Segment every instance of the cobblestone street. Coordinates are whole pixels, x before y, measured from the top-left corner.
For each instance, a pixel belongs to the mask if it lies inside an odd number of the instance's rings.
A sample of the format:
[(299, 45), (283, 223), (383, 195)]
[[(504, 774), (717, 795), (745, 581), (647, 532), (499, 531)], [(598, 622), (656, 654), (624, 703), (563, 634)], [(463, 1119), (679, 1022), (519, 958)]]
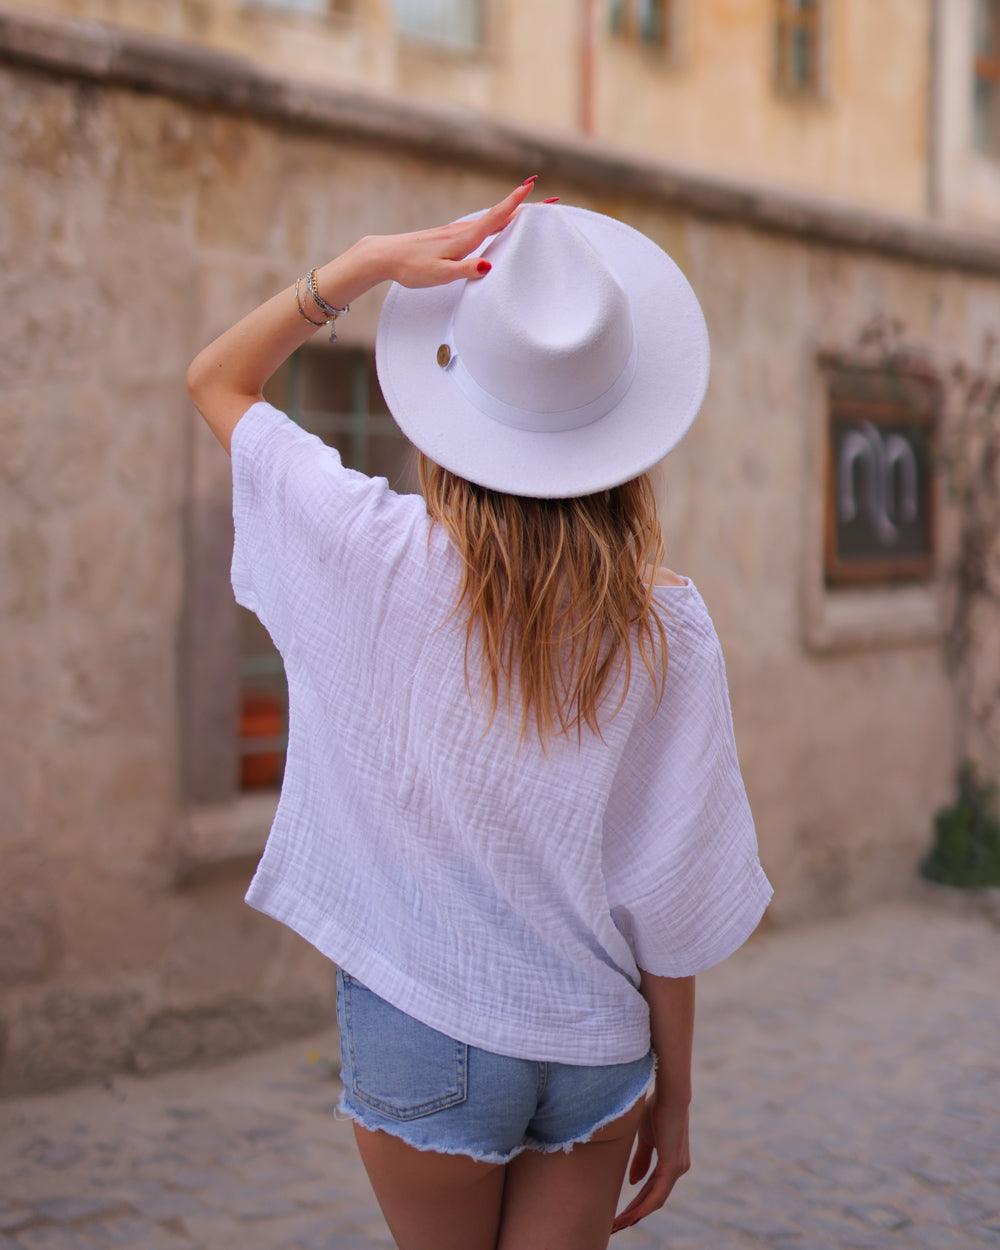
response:
[[(880, 906), (849, 918), (761, 934), (724, 965), (699, 978), (691, 1169), (661, 1213), (611, 1239), (614, 1246), (714, 1250), (773, 1247), (777, 1250), (969, 1250), (1000, 1243), (1000, 933), (987, 911), (964, 899), (943, 899), (928, 891), (926, 899)], [(350, 1124), (333, 1118), (335, 1035), (332, 1031), (215, 1068), (134, 1079), (2, 1103), (0, 1250), (362, 1250), (392, 1244), (355, 1151)], [(638, 1191), (627, 1186), (621, 1206)]]

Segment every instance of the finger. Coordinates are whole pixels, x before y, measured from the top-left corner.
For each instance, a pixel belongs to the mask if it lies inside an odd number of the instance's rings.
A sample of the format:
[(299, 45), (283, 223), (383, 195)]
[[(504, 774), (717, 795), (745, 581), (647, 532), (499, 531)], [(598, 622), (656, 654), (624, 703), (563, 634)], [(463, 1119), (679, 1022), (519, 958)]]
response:
[(510, 193), (486, 211), (481, 218), (477, 219), (476, 223), (485, 227), (496, 227), (512, 214), (527, 198), (535, 188), (536, 174), (513, 189)]
[(469, 250), (477, 246), (488, 236), (497, 232), (507, 224), (521, 204), (530, 194), (534, 187), (534, 180), (521, 184), (500, 201), (468, 224), (468, 238), (472, 240), (469, 245)]
[(636, 1197), (616, 1218), (615, 1222), (619, 1227), (637, 1222), (664, 1205), (674, 1184), (654, 1174)]
[(518, 215), (521, 210), (521, 206), (519, 204), (508, 217), (497, 229), (494, 233), (499, 233), (506, 229), (510, 224)]
[(442, 281), (447, 282), (463, 278), (479, 280), (486, 276), (492, 266), (491, 262), (479, 256), (470, 256), (463, 259), (446, 261), (443, 273)]
[(630, 1207), (617, 1216), (612, 1226), (612, 1232), (616, 1232), (626, 1227), (630, 1227), (640, 1222), (664, 1205), (665, 1199), (651, 1199), (641, 1207), (636, 1208)]
[(655, 1184), (655, 1178), (650, 1178), (636, 1197), (627, 1205), (625, 1209), (616, 1216), (616, 1222), (630, 1222), (639, 1215), (639, 1211), (644, 1211)]
[(449, 261), (460, 261), (465, 258), (489, 236), (499, 234), (515, 219), (520, 208), (519, 204), (510, 215), (497, 228), (486, 231), (476, 230), (470, 233), (469, 227), (476, 223), (454, 223), (441, 228), (444, 246), (440, 249), (442, 258)]
[(639, 1182), (648, 1172), (652, 1156), (652, 1149), (649, 1144), (640, 1140), (632, 1160), (629, 1171), (629, 1183), (634, 1184)]

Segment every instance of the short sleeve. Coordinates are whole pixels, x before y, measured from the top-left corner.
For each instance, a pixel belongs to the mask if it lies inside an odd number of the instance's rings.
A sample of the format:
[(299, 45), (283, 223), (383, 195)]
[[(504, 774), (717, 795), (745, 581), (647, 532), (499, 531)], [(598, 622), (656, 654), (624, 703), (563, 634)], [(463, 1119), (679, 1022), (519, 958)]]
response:
[(687, 635), (672, 641), (665, 692), (656, 713), (641, 711), (624, 750), (605, 814), (604, 863), (608, 899), (614, 922), (628, 942), (639, 967), (655, 975), (678, 977), (696, 974), (726, 959), (747, 940), (759, 923), (774, 891), (759, 862), (756, 830), (738, 760), (723, 652), (706, 614), (704, 623), (685, 618), (680, 627)]
[(411, 526), (420, 499), (393, 492), (385, 477), (372, 477), (343, 465), (339, 452), (265, 400), (252, 403), (233, 429), (231, 441), (232, 497), (234, 535), (230, 578), (236, 601), (259, 617), (285, 659), (299, 634), (312, 628), (329, 629), (326, 613), (339, 603), (346, 607), (358, 597), (363, 581), (372, 579), (398, 546), (402, 529)]

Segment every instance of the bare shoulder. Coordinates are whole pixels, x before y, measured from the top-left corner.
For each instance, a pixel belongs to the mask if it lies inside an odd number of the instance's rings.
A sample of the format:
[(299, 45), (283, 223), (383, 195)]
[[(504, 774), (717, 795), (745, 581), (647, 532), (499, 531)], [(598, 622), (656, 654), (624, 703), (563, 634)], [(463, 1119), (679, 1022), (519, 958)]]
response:
[[(654, 584), (672, 586), (683, 586), (687, 585), (687, 580), (670, 569), (661, 566), (660, 568), (656, 570), (656, 575), (653, 580)], [(646, 568), (648, 573), (651, 566), (647, 565)]]

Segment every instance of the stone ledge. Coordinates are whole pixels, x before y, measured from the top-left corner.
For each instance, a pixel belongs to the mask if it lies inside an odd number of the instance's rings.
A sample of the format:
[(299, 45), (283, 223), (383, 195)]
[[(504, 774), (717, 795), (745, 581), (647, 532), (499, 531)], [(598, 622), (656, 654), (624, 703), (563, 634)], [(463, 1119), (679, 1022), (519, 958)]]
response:
[(897, 217), (749, 183), (741, 183), (638, 158), (603, 142), (497, 122), (468, 110), (444, 109), (400, 98), (329, 86), (303, 86), (242, 56), (90, 20), (45, 17), (0, 8), (0, 60), (53, 73), (166, 94), (190, 103), (207, 104), (283, 124), (362, 140), (430, 158), (469, 163), (495, 172), (507, 169), (519, 175), (528, 167), (542, 173), (547, 181), (563, 180), (583, 188), (607, 189), (770, 232), (856, 250), (873, 251), (927, 264), (1000, 276), (1000, 240), (905, 217)]
[(258, 794), (242, 794), (229, 801), (192, 807), (175, 832), (175, 882), (182, 882), (200, 870), (259, 856), (262, 852), (277, 808), (278, 794), (269, 792)]
[(810, 588), (806, 595), (803, 637), (808, 650), (820, 654), (852, 651), (859, 649), (941, 643), (947, 628), (941, 587), (935, 583), (923, 586), (887, 586), (828, 589), (820, 585)]

